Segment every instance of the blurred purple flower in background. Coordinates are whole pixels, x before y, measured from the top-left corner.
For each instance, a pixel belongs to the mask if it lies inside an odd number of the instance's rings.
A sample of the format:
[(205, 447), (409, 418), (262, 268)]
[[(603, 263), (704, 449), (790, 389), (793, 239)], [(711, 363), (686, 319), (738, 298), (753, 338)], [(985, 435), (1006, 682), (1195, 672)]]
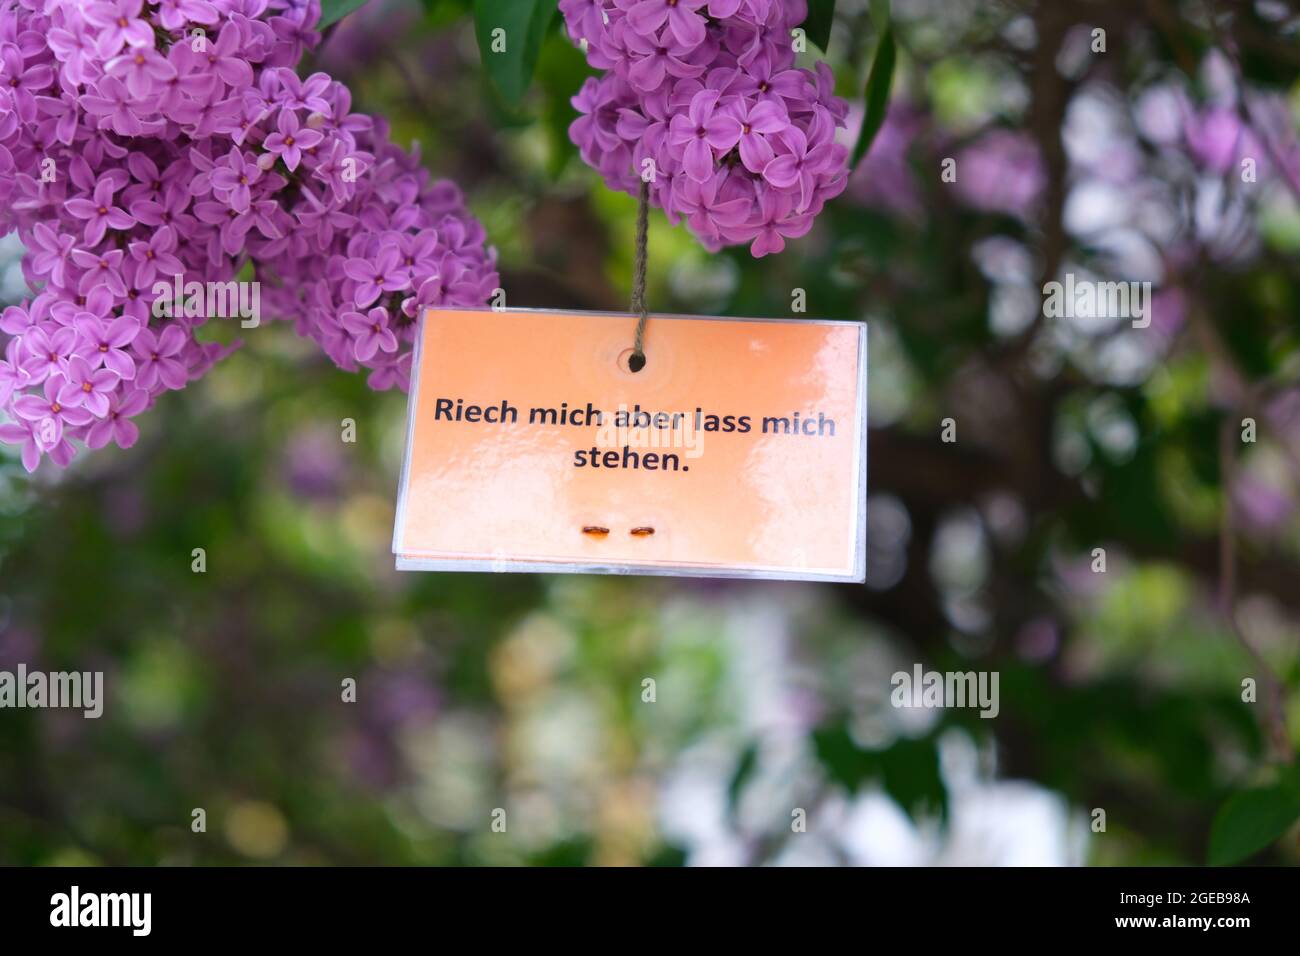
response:
[(400, 783), (409, 772), (399, 747), (403, 730), (431, 722), (441, 710), (441, 696), (431, 676), (421, 669), (388, 670), (376, 667), (364, 674), (358, 684), (367, 687), (367, 693), (360, 703), (362, 710), (360, 720), (343, 735), (343, 752), (350, 770), (365, 785), (376, 790), (388, 789)]
[[(896, 98), (891, 102), (881, 126), (869, 150), (852, 173), (849, 181), (848, 194), (863, 204), (909, 220), (917, 221), (924, 215), (924, 206), (920, 185), (912, 165), (911, 153), (926, 125), (926, 119), (906, 99)], [(855, 136), (863, 118), (863, 108), (856, 106), (850, 111), (849, 130)]]
[(41, 645), (36, 633), (28, 629), (14, 626), (6, 619), (8, 610), (0, 607), (0, 669), (11, 669), (21, 662), (30, 667), (36, 666)]
[(348, 476), (348, 462), (337, 436), (329, 432), (305, 429), (296, 431), (290, 436), (281, 456), (281, 468), (284, 482), (295, 497), (317, 500), (335, 500), (341, 496)]
[(323, 45), (317, 52), (317, 60), (323, 68), (343, 82), (362, 75), (377, 61), (388, 56), (401, 40), (409, 38), (412, 30), (420, 21), (422, 12), (419, 0), (372, 0), (364, 6), (338, 21), (328, 44)]
[(1221, 106), (1215, 106), (1188, 117), (1184, 124), (1185, 139), (1190, 153), (1201, 165), (1213, 172), (1221, 174), (1236, 166), (1241, 157), (1250, 156), (1259, 157), (1261, 153), (1260, 144), (1250, 129), (1243, 124), (1235, 109)]
[(1294, 514), (1295, 502), (1291, 494), (1246, 471), (1237, 475), (1232, 491), (1234, 505), (1244, 524), (1256, 532), (1276, 531)]
[(1042, 197), (1046, 184), (1046, 171), (1037, 145), (1029, 133), (998, 128), (985, 133), (958, 153), (955, 189), (967, 206), (984, 211), (1003, 213), (1026, 219), (1030, 218)]

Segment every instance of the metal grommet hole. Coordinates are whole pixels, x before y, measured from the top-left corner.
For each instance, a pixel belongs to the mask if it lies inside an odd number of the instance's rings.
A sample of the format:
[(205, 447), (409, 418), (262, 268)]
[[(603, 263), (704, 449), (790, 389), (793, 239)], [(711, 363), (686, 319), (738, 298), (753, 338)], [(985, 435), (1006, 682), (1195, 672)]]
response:
[(627, 349), (620, 353), (617, 359), (617, 363), (620, 369), (627, 372), (637, 373), (645, 368), (647, 361), (644, 352), (639, 352), (634, 349)]

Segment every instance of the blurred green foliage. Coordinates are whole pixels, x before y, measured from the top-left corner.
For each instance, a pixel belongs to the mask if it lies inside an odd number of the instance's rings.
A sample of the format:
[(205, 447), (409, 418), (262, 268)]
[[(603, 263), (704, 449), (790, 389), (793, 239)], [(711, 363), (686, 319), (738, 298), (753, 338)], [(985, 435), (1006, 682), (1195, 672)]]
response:
[[(1010, 243), (1038, 270), (1068, 243), (1081, 266), (1103, 257), (1046, 211), (1039, 219), (964, 206), (938, 178), (938, 162), (993, 126), (1059, 142), (1076, 79), (1045, 80), (1007, 11), (960, 4), (894, 22), (899, 48), (893, 96), (927, 118), (900, 170), (918, 197), (912, 212), (864, 199), (891, 126), (887, 118), (855, 183), (782, 255), (756, 262), (743, 248), (712, 255), (657, 215), (651, 224), (651, 306), (664, 312), (788, 316), (792, 289), (807, 289), (810, 313), (871, 323), (871, 577), (864, 587), (468, 574), (396, 575), (389, 547), (406, 403), (337, 370), (280, 324), (257, 329), (218, 370), (147, 415), (140, 444), (29, 479), (7, 450), (0, 462), (0, 665), (105, 671), (110, 700), (98, 722), (51, 710), (0, 713), (0, 863), (636, 864), (814, 862), (1296, 863), (1297, 778), (1269, 759), (1263, 662), (1279, 677), (1290, 749), (1300, 734), (1299, 543), (1295, 510), (1239, 528), (1239, 621), (1261, 652), (1252, 658), (1217, 613), (1218, 531), (1225, 496), (1217, 435), (1244, 413), (1215, 390), (1226, 360), (1259, 395), (1262, 441), (1242, 451), (1242, 472), (1292, 503), (1296, 489), (1286, 421), (1261, 411), (1296, 383), (1300, 308), (1295, 253), (1300, 214), (1281, 191), (1258, 211), (1261, 242), (1239, 260), (1196, 259), (1178, 274), (1191, 307), (1140, 373), (1126, 374), (1110, 350), (1124, 330), (997, 324), (998, 299), (1013, 285), (979, 258), (990, 239)], [(591, 70), (539, 4), (510, 5), (539, 43), (496, 65), (479, 63), (473, 17), (493, 4), (373, 2), (341, 20), (313, 63), (350, 83), (357, 106), (390, 119), (398, 141), (420, 140), (430, 169), (461, 184), (498, 250), (511, 306), (621, 309), (629, 293), (634, 200), (606, 190), (569, 143), (570, 99)], [(1212, 42), (1183, 4), (1171, 27), (1121, 4), (1100, 4), (1114, 52), (1099, 82), (1128, 106), (1152, 80), (1199, 64)], [(1000, 672), (1001, 714), (900, 712), (889, 706), (889, 675), (922, 660), (927, 668)], [(841, 93), (860, 99), (881, 35), (866, 3), (839, 2), (827, 47)], [(1245, 77), (1296, 93), (1294, 61), (1257, 38), (1270, 26), (1248, 10), (1241, 24)], [(1059, 42), (1091, 12), (1045, 3), (1027, 8), (1038, 42)], [(940, 441), (939, 421), (957, 416), (958, 442)], [(1261, 682), (1258, 702), (1242, 701), (1244, 678)], [(792, 809), (807, 812), (807, 834), (791, 833)], [(508, 832), (491, 831), (494, 809), (507, 810)], [(1175, 193), (1176, 168), (1149, 188)], [(356, 443), (341, 440), (342, 420), (356, 421)], [(194, 809), (206, 810), (207, 832), (192, 832)], [(357, 680), (357, 703), (341, 699), (346, 679)]]

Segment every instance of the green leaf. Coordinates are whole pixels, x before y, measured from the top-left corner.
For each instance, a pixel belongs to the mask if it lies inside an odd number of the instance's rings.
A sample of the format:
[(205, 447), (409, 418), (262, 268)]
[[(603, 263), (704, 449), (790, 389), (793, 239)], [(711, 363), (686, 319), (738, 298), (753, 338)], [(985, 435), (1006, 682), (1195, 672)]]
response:
[(891, 17), (890, 0), (870, 0), (870, 17), (877, 32), (883, 33), (890, 23)]
[(558, 10), (555, 0), (474, 0), (475, 29), (482, 63), (494, 87), (508, 106), (517, 106), (530, 86), (543, 40)]
[(814, 729), (812, 734), (814, 750), (817, 758), (833, 781), (843, 786), (852, 793), (856, 793), (860, 785), (873, 776), (875, 765), (869, 754), (860, 750), (843, 724)]
[(1211, 829), (1208, 857), (1209, 865), (1220, 865), (1236, 863), (1260, 851), (1278, 839), (1300, 816), (1300, 788), (1290, 779), (1278, 784), (1239, 792), (1229, 798), (1219, 810)]
[(588, 64), (582, 52), (557, 31), (548, 36), (543, 44), (535, 72), (535, 82), (541, 91), (539, 115), (549, 141), (548, 173), (552, 179), (558, 179), (568, 164), (577, 157), (578, 152), (569, 135), (569, 127), (576, 115), (570, 101), (574, 91), (581, 88), (586, 78), (596, 73)]
[(862, 128), (852, 155), (851, 164), (854, 168), (868, 151), (885, 118), (894, 73), (896, 54), (892, 23), (886, 25), (879, 41), (868, 78), (865, 95), (866, 107)]
[(826, 52), (831, 33), (835, 7), (835, 0), (808, 0), (808, 14), (802, 25), (808, 38), (824, 52)]
[(756, 745), (752, 743), (744, 748), (728, 787), (728, 804), (729, 812), (734, 814), (744, 787), (752, 776), (756, 768), (758, 751)]
[(321, 30), (341, 19), (345, 15), (354, 11), (365, 5), (369, 0), (321, 0), (322, 14), (317, 29)]
[(830, 778), (855, 794), (866, 781), (875, 780), (914, 819), (925, 813), (937, 813), (946, 820), (948, 806), (947, 793), (940, 769), (937, 747), (932, 739), (899, 739), (883, 750), (868, 750), (858, 746), (843, 722), (813, 730), (814, 752)]

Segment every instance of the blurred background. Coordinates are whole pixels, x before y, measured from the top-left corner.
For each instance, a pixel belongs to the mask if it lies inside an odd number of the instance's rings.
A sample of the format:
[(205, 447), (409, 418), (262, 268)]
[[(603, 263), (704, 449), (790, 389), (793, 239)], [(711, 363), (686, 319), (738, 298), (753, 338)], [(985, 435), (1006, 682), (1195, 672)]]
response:
[[(278, 322), (242, 334), (244, 345), (213, 372), (141, 418), (141, 443), (28, 476), (6, 446), (0, 456), (0, 668), (103, 670), (108, 700), (98, 721), (67, 710), (0, 713), (0, 864), (1202, 864), (1227, 807), (1275, 820), (1266, 840), (1216, 853), (1263, 863), (1296, 863), (1300, 786), (1285, 768), (1300, 737), (1300, 352), (1300, 13), (1282, 2), (894, 0), (898, 64), (885, 123), (845, 193), (782, 255), (755, 261), (744, 248), (711, 255), (657, 212), (650, 224), (651, 309), (742, 316), (789, 316), (792, 288), (807, 289), (809, 315), (870, 323), (869, 572), (865, 586), (519, 575), (395, 573), (390, 546), (406, 397), (372, 392)], [(467, 0), (375, 0), (343, 20), (311, 62), (351, 85), (356, 109), (388, 117), (398, 144), (419, 141), (426, 166), (461, 185), (499, 252), (510, 306), (619, 310), (628, 302), (635, 200), (607, 190), (569, 144), (570, 100), (590, 71), (555, 19), (523, 105), (508, 108), (483, 79)], [(924, 668), (1000, 672), (1001, 714), (892, 708), (890, 674)], [(1044, 318), (1042, 284), (1064, 275), (1154, 283), (1151, 327), (1100, 316)], [(828, 55), (857, 127), (877, 34), (865, 0), (839, 0)], [(1230, 504), (1235, 626), (1219, 601), (1225, 502)], [(14, 237), (0, 245), (0, 302), (25, 295)], [(1240, 442), (1242, 418), (1257, 422), (1256, 442)], [(206, 573), (191, 571), (193, 548), (206, 549)], [(941, 440), (944, 418), (957, 419), (957, 442)], [(191, 832), (193, 809), (206, 810), (207, 832)], [(344, 679), (357, 680), (356, 703), (340, 699)]]

